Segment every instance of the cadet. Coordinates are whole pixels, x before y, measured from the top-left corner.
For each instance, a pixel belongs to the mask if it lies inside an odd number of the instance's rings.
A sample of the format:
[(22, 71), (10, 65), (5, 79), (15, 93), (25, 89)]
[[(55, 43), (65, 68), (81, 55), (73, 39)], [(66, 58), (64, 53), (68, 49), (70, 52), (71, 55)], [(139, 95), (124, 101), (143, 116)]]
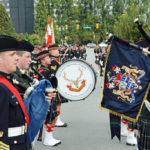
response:
[[(53, 136), (53, 129), (55, 125), (57, 114), (57, 110), (56, 105), (54, 99), (53, 102), (51, 104), (50, 110), (49, 110), (46, 121), (45, 122), (45, 127), (47, 127), (43, 129), (45, 129), (45, 135), (44, 139), (43, 144), (47, 146), (55, 146), (61, 143), (61, 141), (60, 140), (56, 140)], [(49, 51), (45, 50), (45, 51), (40, 52), (38, 55), (37, 59), (40, 61), (41, 65), (40, 69), (38, 71), (39, 74), (37, 75), (37, 79), (41, 80), (41, 79), (45, 78), (44, 79), (50, 80), (51, 78), (51, 74), (49, 66), (51, 62), (49, 55), (50, 55)], [(40, 140), (42, 136), (42, 132), (41, 131), (38, 139)]]
[[(59, 52), (58, 49), (59, 49), (58, 45), (53, 45), (49, 46), (48, 50), (50, 51), (51, 63), (50, 67), (51, 73), (51, 75), (55, 76), (56, 72), (60, 65), (60, 64), (57, 58), (59, 56)], [(57, 109), (58, 115), (57, 120), (55, 126), (60, 127), (67, 127), (67, 124), (61, 121), (60, 116), (61, 103), (68, 102), (68, 100), (65, 100), (67, 99), (61, 97), (61, 100), (59, 96), (59, 98), (57, 98)]]
[(23, 97), (24, 94), (27, 88), (31, 86), (31, 82), (33, 82), (33, 79), (26, 75), (26, 72), (29, 67), (29, 66), (31, 62), (31, 54), (30, 52), (35, 48), (27, 41), (19, 41), (19, 44), (17, 53), (19, 60), (18, 58), (17, 68), (15, 73), (13, 73), (13, 79), (15, 86), (18, 90), (22, 97)]
[(18, 42), (15, 38), (8, 36), (2, 36), (1, 34), (0, 39), (0, 93), (1, 97), (0, 104), (0, 147), (1, 150), (26, 150), (26, 127), (29, 123), (29, 117), (22, 99), (19, 93), (16, 88), (12, 85), (12, 77), (11, 73), (15, 72), (16, 70), (16, 66), (18, 61), (18, 57), (16, 53), (17, 48), (18, 46)]

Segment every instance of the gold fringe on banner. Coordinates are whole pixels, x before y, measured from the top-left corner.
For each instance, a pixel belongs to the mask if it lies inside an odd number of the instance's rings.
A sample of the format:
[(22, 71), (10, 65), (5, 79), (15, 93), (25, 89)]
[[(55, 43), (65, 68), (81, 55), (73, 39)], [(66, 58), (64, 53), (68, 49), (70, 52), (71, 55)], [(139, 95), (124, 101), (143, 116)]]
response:
[(121, 114), (117, 112), (111, 110), (103, 107), (101, 104), (103, 99), (104, 85), (105, 87), (104, 83), (105, 79), (106, 68), (108, 60), (108, 58), (110, 53), (111, 47), (111, 43), (108, 47), (107, 52), (105, 63), (104, 71), (103, 78), (103, 86), (101, 94), (102, 95), (101, 98), (99, 106), (101, 110), (104, 110), (108, 112), (117, 116), (123, 117), (123, 118), (133, 122), (137, 122), (141, 113), (144, 103), (144, 100), (146, 100), (148, 93), (150, 89), (150, 84), (149, 84), (144, 97), (142, 101), (142, 103), (138, 113), (136, 119), (129, 117), (123, 114)]

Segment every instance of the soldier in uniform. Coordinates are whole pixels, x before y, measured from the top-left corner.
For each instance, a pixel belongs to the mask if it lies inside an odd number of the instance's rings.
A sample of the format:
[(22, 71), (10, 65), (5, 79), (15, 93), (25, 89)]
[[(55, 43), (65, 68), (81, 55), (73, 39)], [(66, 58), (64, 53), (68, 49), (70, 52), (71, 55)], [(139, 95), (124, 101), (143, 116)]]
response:
[(78, 59), (79, 59), (81, 55), (79, 47), (78, 46), (75, 53), (75, 57)]
[(26, 150), (27, 147), (26, 142), (26, 127), (29, 123), (29, 117), (26, 109), (22, 99), (19, 93), (12, 83), (12, 76), (11, 74), (16, 71), (17, 61), (18, 63), (18, 57), (16, 53), (17, 48), (18, 46), (18, 42), (15, 38), (8, 36), (2, 36), (1, 34), (0, 39), (0, 93), (1, 97), (0, 104), (0, 121), (0, 146), (1, 150)]
[(26, 73), (27, 69), (28, 69), (30, 64), (31, 64), (31, 53), (30, 53), (34, 48), (29, 42), (24, 40), (25, 41), (21, 41), (20, 39), (19, 44), (17, 54), (19, 59), (18, 60), (16, 71), (16, 72), (13, 73), (13, 79), (15, 86), (18, 90), (22, 97), (23, 99), (23, 96), (27, 88), (30, 87), (33, 80), (33, 79), (29, 77)]
[(68, 60), (72, 59), (74, 56), (73, 50), (72, 50), (71, 46), (68, 46), (68, 51), (67, 52), (68, 56)]
[(100, 44), (101, 52), (100, 54), (99, 52), (99, 58), (100, 72), (100, 76), (103, 76), (104, 65), (106, 56), (106, 52), (107, 44), (104, 43)]
[[(53, 76), (55, 76), (56, 72), (60, 65), (60, 64), (57, 58), (59, 55), (59, 53), (58, 49), (59, 49), (58, 45), (53, 45), (49, 46), (48, 50), (50, 51), (51, 63), (50, 68), (52, 77)], [(61, 96), (60, 95), (58, 92), (59, 96), (57, 94), (57, 109), (58, 115), (57, 120), (55, 126), (60, 127), (67, 127), (67, 124), (61, 121), (60, 117), (61, 103), (64, 103), (69, 101), (67, 100)]]
[(87, 54), (86, 53), (86, 49), (84, 45), (82, 46), (83, 50), (82, 48), (83, 54), (83, 60), (86, 60)]
[(34, 70), (38, 70), (40, 66), (39, 65), (37, 59), (37, 57), (38, 53), (42, 51), (42, 45), (36, 45), (38, 46), (34, 47), (34, 49), (31, 53), (31, 63), (29, 69), (27, 71), (27, 75), (32, 76), (30, 77), (35, 78), (36, 77), (35, 74)]
[[(25, 95), (25, 91), (27, 93), (26, 91), (31, 87), (37, 84), (38, 84), (38, 80), (37, 82), (34, 78), (34, 81), (33, 78), (29, 77), (26, 73), (29, 68), (29, 66), (31, 62), (31, 53), (34, 48), (32, 44), (27, 41), (23, 40), (21, 41), (19, 41), (19, 45), (17, 49), (18, 49), (17, 53), (18, 57), (17, 68), (16, 72), (13, 73), (13, 79), (15, 86), (18, 90), (22, 97), (22, 99)], [(47, 96), (47, 99), (49, 103), (50, 103), (53, 96), (54, 96), (53, 93), (49, 93)], [(31, 145), (28, 145), (28, 149), (32, 149), (34, 147), (32, 146), (31, 148)]]
[[(47, 127), (43, 129), (45, 129), (45, 135), (44, 139), (43, 144), (47, 146), (55, 146), (61, 143), (61, 141), (60, 140), (56, 140), (53, 136), (53, 128), (55, 127), (55, 123), (57, 119), (58, 118), (56, 118), (58, 114), (57, 113), (56, 103), (53, 98), (51, 105), (51, 106), (47, 115), (47, 118), (45, 122), (45, 127)], [(51, 74), (49, 66), (51, 62), (51, 60), (49, 56), (50, 55), (49, 51), (45, 50), (45, 51), (40, 52), (37, 57), (37, 58), (40, 62), (41, 66), (39, 70), (38, 69), (37, 79), (39, 80), (43, 79), (43, 78), (51, 81)], [(42, 131), (41, 133), (40, 131), (41, 135), (39, 135), (39, 139), (41, 138), (40, 136), (42, 136)], [(56, 86), (58, 85), (53, 85)]]

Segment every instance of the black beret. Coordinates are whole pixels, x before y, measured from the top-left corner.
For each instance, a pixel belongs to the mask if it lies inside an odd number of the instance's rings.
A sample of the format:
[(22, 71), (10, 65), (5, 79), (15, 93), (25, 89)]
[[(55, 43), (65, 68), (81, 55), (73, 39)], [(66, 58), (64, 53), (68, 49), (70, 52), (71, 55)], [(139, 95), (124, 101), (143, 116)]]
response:
[(38, 52), (37, 59), (41, 59), (51, 54), (49, 52), (48, 50), (43, 50), (45, 51), (41, 51), (39, 54)]
[(145, 40), (140, 40), (135, 43), (135, 44), (144, 48), (150, 47), (150, 44)]
[(10, 36), (4, 35), (0, 35), (0, 52), (9, 51), (17, 50), (18, 45), (18, 41), (14, 38)]
[(21, 40), (17, 41), (19, 42), (17, 49), (19, 51), (26, 51), (30, 52), (33, 51), (34, 47), (31, 43), (25, 40)]
[(55, 45), (50, 45), (48, 48), (48, 50), (55, 50), (59, 49), (59, 47), (56, 43)]

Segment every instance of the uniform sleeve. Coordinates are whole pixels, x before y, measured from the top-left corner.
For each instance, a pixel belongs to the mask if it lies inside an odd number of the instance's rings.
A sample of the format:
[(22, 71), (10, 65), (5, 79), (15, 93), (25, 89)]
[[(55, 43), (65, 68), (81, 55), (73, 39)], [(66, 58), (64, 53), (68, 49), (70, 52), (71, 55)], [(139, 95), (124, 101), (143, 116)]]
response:
[(8, 132), (8, 128), (9, 112), (9, 96), (7, 90), (5, 89), (6, 88), (0, 85), (0, 146), (3, 146), (7, 148), (7, 144)]
[[(49, 74), (45, 71), (44, 71), (39, 74), (42, 74), (45, 78), (44, 79), (50, 80)], [(41, 77), (40, 81), (42, 79)]]

